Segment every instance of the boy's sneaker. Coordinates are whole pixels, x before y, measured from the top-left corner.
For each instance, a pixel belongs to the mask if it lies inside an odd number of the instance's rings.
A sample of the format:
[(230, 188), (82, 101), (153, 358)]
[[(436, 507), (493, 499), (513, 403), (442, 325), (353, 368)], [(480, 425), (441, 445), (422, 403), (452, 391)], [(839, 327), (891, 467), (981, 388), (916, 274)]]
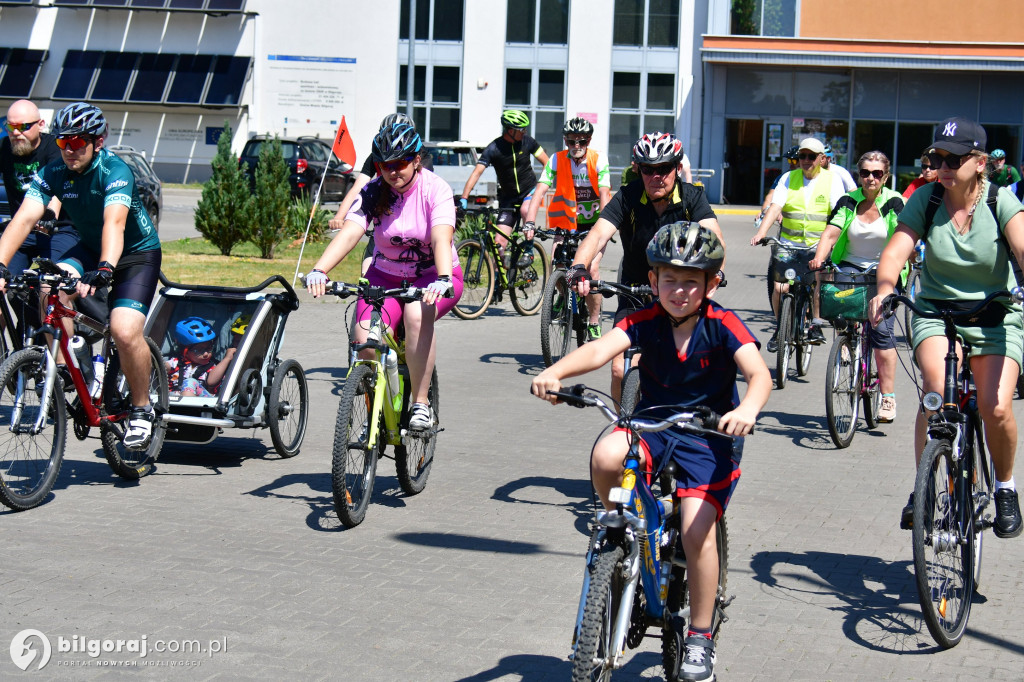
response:
[(410, 413), (410, 417), (408, 426), (409, 430), (417, 431), (421, 431), (429, 429), (434, 425), (434, 415), (430, 406), (423, 403), (414, 403), (411, 408)]
[(766, 348), (767, 352), (772, 353), (776, 353), (778, 350), (778, 330), (776, 329), (766, 344)]
[(1007, 488), (995, 490), (995, 496), (996, 515), (993, 527), (993, 531), (996, 536), (1002, 538), (1013, 538), (1019, 536), (1022, 531), (1022, 521), (1017, 492)]
[(122, 442), (127, 449), (134, 450), (143, 450), (149, 446), (152, 436), (152, 429), (156, 416), (152, 406), (143, 408), (133, 407), (128, 418), (125, 433)]
[(890, 423), (894, 421), (896, 414), (896, 402), (894, 396), (882, 396), (881, 403), (877, 416), (877, 421), (880, 423)]
[(64, 392), (72, 392), (76, 391), (72, 376), (67, 366), (60, 363), (57, 367), (57, 373), (60, 377), (62, 382)]
[(818, 345), (819, 344), (824, 344), (826, 341), (825, 337), (820, 325), (821, 324), (811, 323), (808, 328), (807, 333), (807, 341), (812, 344)]
[(901, 513), (900, 528), (903, 530), (910, 530), (913, 526), (913, 516), (914, 494), (911, 493), (906, 504)]
[(693, 635), (686, 638), (684, 642), (685, 646), (678, 679), (682, 682), (706, 682), (714, 679), (714, 666), (716, 658), (715, 645), (712, 639), (699, 635)]
[(601, 338), (602, 334), (602, 330), (600, 324), (587, 324), (587, 341), (593, 341)]

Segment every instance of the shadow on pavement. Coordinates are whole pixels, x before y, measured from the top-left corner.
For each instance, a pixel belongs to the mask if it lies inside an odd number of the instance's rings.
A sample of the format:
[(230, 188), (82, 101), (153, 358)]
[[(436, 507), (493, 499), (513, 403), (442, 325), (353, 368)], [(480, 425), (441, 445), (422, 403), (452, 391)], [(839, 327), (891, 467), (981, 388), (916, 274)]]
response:
[[(541, 476), (528, 476), (507, 483), (497, 488), (491, 499), (509, 503), (564, 507), (574, 514), (576, 518), (574, 525), (582, 535), (589, 536), (591, 532), (590, 524), (593, 519), (596, 507), (589, 481)], [(566, 498), (566, 502), (555, 502), (527, 499), (523, 496), (516, 496), (515, 493), (530, 488), (541, 488), (556, 491)]]
[[(568, 659), (569, 648), (567, 643), (567, 657), (563, 659), (550, 656), (523, 654), (504, 657), (492, 668), (468, 677), (459, 678), (456, 682), (489, 682), (493, 680), (505, 679), (529, 681), (540, 680), (561, 680), (570, 678), (572, 663)], [(625, 666), (615, 671), (615, 679), (641, 679), (654, 681), (665, 679), (660, 674), (652, 676), (652, 671), (663, 672), (660, 654), (649, 652), (643, 652), (631, 657), (627, 650)]]
[(522, 354), (488, 353), (480, 356), (480, 362), (487, 364), (494, 364), (509, 365), (514, 363), (519, 365), (518, 372), (523, 375), (534, 376), (540, 373), (545, 367), (543, 360), (540, 354)]
[(497, 538), (453, 533), (418, 532), (407, 532), (393, 535), (393, 539), (411, 544), (442, 549), (453, 549), (478, 552), (496, 553), (522, 555), (543, 554), (547, 555), (578, 556), (576, 552), (565, 552), (546, 550), (542, 544)]

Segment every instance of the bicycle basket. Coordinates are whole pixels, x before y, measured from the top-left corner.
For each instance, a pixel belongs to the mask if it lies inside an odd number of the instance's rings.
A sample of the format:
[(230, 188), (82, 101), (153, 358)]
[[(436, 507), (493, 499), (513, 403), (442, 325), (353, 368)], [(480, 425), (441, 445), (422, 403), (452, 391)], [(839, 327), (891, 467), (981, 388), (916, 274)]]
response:
[(821, 272), (821, 283), (819, 295), (821, 317), (830, 320), (835, 320), (841, 317), (849, 321), (865, 321), (868, 317), (868, 303), (875, 296), (877, 290), (875, 273), (845, 273), (837, 271)]
[(798, 247), (791, 247), (772, 245), (772, 276), (774, 281), (780, 283), (787, 283), (791, 280), (784, 275), (789, 268), (796, 272), (795, 280), (801, 280), (810, 272), (809, 261), (814, 254), (815, 246), (808, 249), (802, 249)]

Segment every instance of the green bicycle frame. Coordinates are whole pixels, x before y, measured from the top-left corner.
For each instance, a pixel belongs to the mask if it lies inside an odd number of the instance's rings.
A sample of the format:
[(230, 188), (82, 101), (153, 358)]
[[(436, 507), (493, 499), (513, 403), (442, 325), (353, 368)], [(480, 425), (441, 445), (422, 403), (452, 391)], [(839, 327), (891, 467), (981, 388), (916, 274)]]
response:
[[(397, 390), (393, 396), (388, 395), (387, 377), (382, 352), (383, 348), (389, 348), (395, 352), (400, 366), (405, 365), (405, 344), (396, 340), (383, 323), (379, 310), (372, 310), (368, 344), (375, 345), (375, 359), (355, 359), (349, 370), (349, 376), (355, 367), (362, 365), (372, 367), (375, 376), (373, 401), (371, 406), (368, 445), (369, 450), (375, 448), (381, 432), (380, 416), (383, 414), (386, 443), (392, 445), (401, 444), (400, 420), (403, 408), (404, 389), (406, 379), (400, 371)], [(381, 339), (376, 344), (372, 339)]]

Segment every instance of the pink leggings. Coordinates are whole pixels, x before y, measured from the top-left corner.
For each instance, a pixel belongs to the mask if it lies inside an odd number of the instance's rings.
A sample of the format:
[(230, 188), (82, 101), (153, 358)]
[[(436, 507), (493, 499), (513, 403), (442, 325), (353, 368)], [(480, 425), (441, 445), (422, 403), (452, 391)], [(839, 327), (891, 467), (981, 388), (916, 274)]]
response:
[[(460, 298), (463, 291), (463, 273), (460, 266), (455, 266), (452, 275), (452, 283), (454, 294), (452, 298), (441, 298), (435, 303), (436, 315), (435, 319), (439, 319), (452, 310)], [(390, 329), (395, 330), (401, 321), (403, 312), (403, 304), (394, 298), (387, 298), (384, 303), (382, 310), (382, 316), (385, 323)], [(402, 286), (404, 278), (383, 273), (371, 265), (365, 276), (371, 285), (389, 288), (396, 288)], [(436, 271), (432, 269), (417, 279), (408, 283), (412, 286), (419, 287), (425, 287), (437, 279)], [(372, 307), (363, 300), (359, 300), (357, 304), (357, 318), (360, 323), (370, 319)]]

